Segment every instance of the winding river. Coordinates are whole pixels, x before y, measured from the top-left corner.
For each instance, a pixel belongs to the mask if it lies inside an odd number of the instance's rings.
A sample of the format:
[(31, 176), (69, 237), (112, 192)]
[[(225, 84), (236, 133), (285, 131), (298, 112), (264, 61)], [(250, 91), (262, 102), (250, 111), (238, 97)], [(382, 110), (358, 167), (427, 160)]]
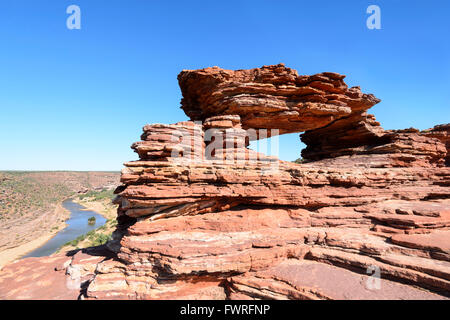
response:
[[(91, 210), (87, 210), (82, 206), (69, 199), (63, 202), (63, 207), (71, 212), (70, 218), (66, 221), (67, 227), (60, 231), (42, 246), (34, 250), (22, 257), (22, 258), (47, 256), (57, 251), (61, 246), (70, 241), (75, 239), (80, 236), (105, 224), (106, 220), (103, 216)], [(88, 220), (91, 216), (96, 218), (95, 224), (89, 225)]]

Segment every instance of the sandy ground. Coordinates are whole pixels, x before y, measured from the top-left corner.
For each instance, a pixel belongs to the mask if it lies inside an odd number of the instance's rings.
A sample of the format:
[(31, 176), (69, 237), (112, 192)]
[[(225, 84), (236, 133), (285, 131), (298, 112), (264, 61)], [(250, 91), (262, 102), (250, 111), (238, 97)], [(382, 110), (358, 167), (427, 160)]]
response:
[[(22, 256), (43, 245), (60, 231), (66, 227), (66, 223), (62, 222), (52, 231), (47, 231), (46, 233), (31, 241), (16, 247), (4, 250), (0, 252), (0, 270), (5, 265), (10, 263), (18, 259)], [(72, 201), (84, 206), (88, 210), (94, 211), (109, 219), (115, 218), (117, 214), (117, 208), (111, 205), (110, 200), (97, 201), (81, 200), (77, 198)], [(66, 221), (69, 218), (70, 214), (60, 203), (55, 209), (55, 213), (59, 216), (64, 216)]]
[(17, 247), (13, 248), (0, 252), (0, 269), (5, 265), (16, 260), (22, 256), (41, 246), (51, 239), (57, 232), (51, 234), (45, 235), (37, 239)]
[(74, 199), (73, 198), (73, 202), (77, 203), (85, 207), (87, 211), (88, 210), (91, 210), (96, 212), (103, 216), (103, 217), (107, 219), (111, 219), (116, 218), (117, 214), (117, 206), (115, 206), (111, 204), (111, 200), (107, 199), (102, 200), (98, 201), (89, 201), (89, 199), (85, 200), (81, 200), (78, 198)]
[[(22, 256), (30, 252), (46, 243), (48, 241), (60, 231), (66, 227), (66, 222), (61, 222), (57, 225), (52, 227), (52, 231), (46, 231), (44, 235), (42, 235), (35, 239), (31, 241), (16, 247), (4, 250), (0, 252), (0, 269), (5, 265), (16, 260)], [(66, 221), (70, 216), (70, 212), (63, 207), (62, 204), (58, 204), (54, 210), (57, 216), (64, 217)]]

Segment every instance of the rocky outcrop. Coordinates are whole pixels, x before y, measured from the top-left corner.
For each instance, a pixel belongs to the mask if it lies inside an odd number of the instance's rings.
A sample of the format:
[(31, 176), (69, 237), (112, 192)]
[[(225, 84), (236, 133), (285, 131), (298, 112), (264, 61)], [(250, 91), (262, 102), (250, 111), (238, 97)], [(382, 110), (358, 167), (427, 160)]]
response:
[(197, 70), (184, 70), (179, 74), (178, 79), (183, 96), (182, 103), (182, 108), (191, 119), (203, 121), (210, 117), (220, 115), (239, 115), (244, 129), (278, 129), (280, 134), (305, 131), (323, 127), (337, 119), (351, 115), (352, 113), (365, 111), (380, 101), (372, 95), (362, 93), (359, 87), (348, 88), (343, 80), (346, 76), (335, 73), (326, 72), (310, 76), (306, 75), (298, 75), (297, 71), (280, 64), (247, 70), (226, 70), (216, 67)]
[[(125, 163), (115, 201), (119, 205), (117, 229), (108, 245), (112, 254), (85, 259), (89, 252), (76, 253), (65, 266), (66, 277), (81, 274), (80, 297), (91, 299), (447, 299), (450, 294), (450, 169), (445, 166), (447, 127), (437, 127), (429, 131), (406, 130), (386, 131), (365, 111), (379, 101), (373, 95), (363, 94), (359, 88), (348, 89), (341, 75), (330, 73), (301, 77), (292, 69), (277, 65), (257, 69), (232, 71), (215, 68), (183, 72), (178, 76), (183, 95), (182, 107), (192, 120), (169, 125), (146, 125), (140, 141), (132, 145), (141, 160)], [(310, 161), (300, 164), (282, 161), (248, 149), (249, 141), (269, 135), (306, 131), (302, 138), (308, 147), (303, 155)], [(6, 267), (0, 275), (0, 297), (17, 298), (14, 294), (5, 294), (11, 271), (23, 262)]]
[(450, 123), (447, 124), (437, 125), (431, 129), (425, 130), (421, 133), (426, 136), (439, 139), (443, 144), (445, 144), (447, 152), (445, 159), (445, 164), (450, 167)]
[(94, 277), (97, 265), (101, 262), (110, 258), (113, 254), (106, 247), (100, 246), (62, 254), (56, 254), (49, 257), (33, 258), (22, 259), (1, 269), (0, 278), (0, 300), (69, 300), (82, 299), (87, 284)]
[(448, 147), (446, 147), (447, 131), (443, 129), (434, 131), (432, 129), (422, 132), (413, 128), (401, 130), (384, 130), (376, 120), (374, 116), (366, 113), (359, 113), (336, 121), (325, 127), (305, 132), (300, 138), (307, 146), (302, 152), (303, 159), (314, 161), (328, 158), (328, 163), (332, 162), (336, 164), (341, 163), (363, 166), (380, 167), (423, 167), (444, 166)]

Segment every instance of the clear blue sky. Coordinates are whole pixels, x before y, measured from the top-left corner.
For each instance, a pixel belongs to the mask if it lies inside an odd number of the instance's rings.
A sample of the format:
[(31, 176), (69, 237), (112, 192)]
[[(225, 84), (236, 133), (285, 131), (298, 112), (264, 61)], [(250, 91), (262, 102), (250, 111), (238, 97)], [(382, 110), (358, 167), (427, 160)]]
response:
[[(244, 69), (282, 62), (304, 74), (332, 71), (346, 74), (349, 86), (360, 85), (364, 92), (373, 93), (383, 101), (370, 110), (387, 130), (414, 126), (422, 130), (450, 120), (450, 2), (445, 0), (411, 1), (390, 0), (386, 1), (317, 1), (243, 0), (239, 1), (73, 0), (5, 0), (0, 2), (0, 170), (121, 170), (123, 162), (137, 158), (129, 146), (140, 137), (142, 126), (148, 123), (172, 123), (188, 119), (179, 107), (181, 96), (176, 78), (181, 69), (194, 69), (217, 65), (229, 69)], [(302, 148), (297, 134), (282, 137), (280, 144), (281, 159), (292, 160), (297, 158)], [(66, 25), (66, 8), (73, 3), (80, 6), (82, 14), (81, 30), (67, 30)], [(369, 30), (366, 26), (366, 9), (371, 3), (381, 7), (381, 30)]]

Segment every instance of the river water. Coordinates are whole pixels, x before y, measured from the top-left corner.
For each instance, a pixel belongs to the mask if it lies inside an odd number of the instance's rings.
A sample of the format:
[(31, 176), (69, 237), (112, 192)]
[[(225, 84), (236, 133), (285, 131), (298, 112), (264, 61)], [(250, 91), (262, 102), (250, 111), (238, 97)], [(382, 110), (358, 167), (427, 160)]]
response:
[[(24, 256), (21, 258), (48, 256), (55, 252), (63, 245), (70, 241), (75, 239), (80, 236), (105, 224), (106, 220), (102, 215), (90, 210), (85, 210), (85, 208), (69, 199), (63, 202), (63, 207), (71, 212), (70, 218), (66, 221), (67, 227), (60, 231), (52, 238), (43, 245)], [(88, 225), (88, 219), (91, 217), (96, 217), (96, 222), (92, 225)]]

